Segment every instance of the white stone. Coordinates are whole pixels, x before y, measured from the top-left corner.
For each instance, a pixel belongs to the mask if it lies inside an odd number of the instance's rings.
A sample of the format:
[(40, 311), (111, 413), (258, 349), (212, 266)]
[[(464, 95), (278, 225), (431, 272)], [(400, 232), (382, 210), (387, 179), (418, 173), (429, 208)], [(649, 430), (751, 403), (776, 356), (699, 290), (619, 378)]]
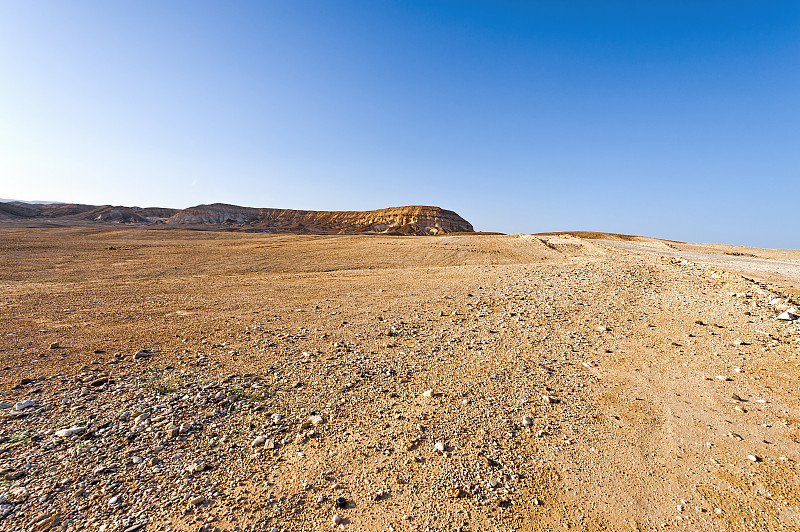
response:
[(527, 415), (522, 418), (522, 422), (523, 426), (528, 427), (532, 426), (533, 424), (533, 420), (529, 415), (528, 417)]
[(55, 432), (55, 436), (62, 438), (67, 438), (78, 435), (82, 434), (86, 431), (86, 427), (75, 426), (77, 427), (73, 427), (59, 430)]
[(439, 441), (440, 442), (436, 442), (435, 446), (435, 450), (439, 452), (445, 452), (446, 450), (446, 446), (443, 442)]
[(15, 404), (14, 409), (17, 410), (23, 410), (27, 408), (32, 407), (36, 404), (33, 400), (23, 400), (25, 401), (18, 402)]
[(266, 441), (266, 437), (264, 436), (257, 436), (251, 443), (251, 447), (255, 447), (262, 446), (264, 445)]
[(427, 397), (429, 398), (433, 396), (433, 390), (431, 389), (429, 389), (422, 393), (423, 397)]
[(336, 514), (332, 516), (332, 523), (335, 525), (337, 525), (341, 523), (342, 522), (342, 518), (340, 515)]

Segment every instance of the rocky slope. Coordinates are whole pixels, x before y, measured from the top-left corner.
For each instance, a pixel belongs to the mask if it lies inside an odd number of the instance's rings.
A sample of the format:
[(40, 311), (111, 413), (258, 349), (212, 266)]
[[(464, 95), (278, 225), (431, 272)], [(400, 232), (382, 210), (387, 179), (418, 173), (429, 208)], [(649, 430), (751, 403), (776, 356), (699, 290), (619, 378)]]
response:
[(81, 205), (77, 204), (30, 204), (19, 202), (0, 203), (0, 219), (8, 221), (26, 221), (62, 225), (80, 225), (88, 223), (162, 224), (196, 228), (253, 231), (257, 232), (366, 233), (421, 235), (431, 235), (455, 232), (473, 232), (473, 226), (454, 212), (431, 206), (413, 206), (395, 207), (369, 211), (318, 211), (245, 207), (218, 203), (207, 205), (200, 205), (181, 210), (176, 209)]
[(65, 204), (61, 203), (39, 204), (20, 202), (0, 202), (0, 220), (24, 220), (46, 222), (56, 225), (79, 225), (83, 222), (120, 223), (135, 224), (162, 223), (165, 219), (180, 211), (176, 209), (153, 207), (146, 208), (118, 206), (100, 206), (81, 204)]

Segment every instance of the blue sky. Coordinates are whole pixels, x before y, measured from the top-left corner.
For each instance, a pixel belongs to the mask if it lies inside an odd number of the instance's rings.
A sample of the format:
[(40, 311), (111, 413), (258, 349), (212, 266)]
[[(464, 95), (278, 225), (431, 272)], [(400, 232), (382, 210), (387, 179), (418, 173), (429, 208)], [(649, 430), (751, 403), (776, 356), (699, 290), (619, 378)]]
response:
[(209, 202), (302, 209), (358, 210), (410, 204), (437, 205), (457, 211), (481, 230), (513, 233), (584, 229), (639, 234), (682, 240), (800, 248), (800, 232), (795, 225), (800, 185), (800, 2), (629, 2), (313, 1), (244, 2), (0, 1), (0, 197), (105, 204), (182, 207)]

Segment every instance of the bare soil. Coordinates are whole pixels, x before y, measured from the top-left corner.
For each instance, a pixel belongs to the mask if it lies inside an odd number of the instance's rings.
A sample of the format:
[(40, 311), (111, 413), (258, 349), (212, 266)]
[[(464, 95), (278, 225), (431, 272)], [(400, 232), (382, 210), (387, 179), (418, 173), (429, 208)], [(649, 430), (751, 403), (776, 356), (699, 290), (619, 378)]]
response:
[[(7, 229), (0, 231), (0, 416), (0, 527), (4, 530), (190, 530), (195, 531), (406, 530), (797, 530), (800, 526), (800, 398), (798, 394), (799, 326), (775, 318), (798, 298), (796, 284), (773, 275), (757, 276), (731, 263), (717, 265), (683, 258), (665, 243), (658, 255), (569, 235), (454, 235), (430, 237), (267, 235), (164, 230), (73, 228)], [(740, 261), (721, 248), (710, 254)]]

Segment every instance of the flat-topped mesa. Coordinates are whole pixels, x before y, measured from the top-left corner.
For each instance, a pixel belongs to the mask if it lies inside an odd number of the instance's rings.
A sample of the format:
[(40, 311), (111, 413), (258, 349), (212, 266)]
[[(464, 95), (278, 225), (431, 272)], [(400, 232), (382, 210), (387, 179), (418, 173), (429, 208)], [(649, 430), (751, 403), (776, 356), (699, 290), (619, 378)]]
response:
[(189, 225), (208, 224), (244, 225), (247, 229), (273, 232), (371, 233), (429, 235), (457, 232), (473, 232), (473, 226), (454, 212), (432, 206), (414, 206), (394, 207), (369, 211), (320, 211), (262, 208), (252, 208), (216, 203), (209, 205), (200, 205), (182, 210), (172, 215), (166, 220), (166, 224), (185, 224)]
[(55, 203), (49, 204), (35, 204), (20, 202), (0, 202), (0, 220), (13, 223), (23, 221), (34, 226), (75, 226), (91, 224), (140, 225), (144, 226), (175, 225), (195, 229), (279, 233), (303, 233), (348, 234), (371, 233), (413, 235), (431, 235), (474, 231), (471, 224), (452, 211), (433, 206), (414, 206), (394, 207), (368, 211), (319, 211), (245, 207), (218, 203), (187, 208), (182, 210), (153, 207), (98, 206), (92, 205)]

